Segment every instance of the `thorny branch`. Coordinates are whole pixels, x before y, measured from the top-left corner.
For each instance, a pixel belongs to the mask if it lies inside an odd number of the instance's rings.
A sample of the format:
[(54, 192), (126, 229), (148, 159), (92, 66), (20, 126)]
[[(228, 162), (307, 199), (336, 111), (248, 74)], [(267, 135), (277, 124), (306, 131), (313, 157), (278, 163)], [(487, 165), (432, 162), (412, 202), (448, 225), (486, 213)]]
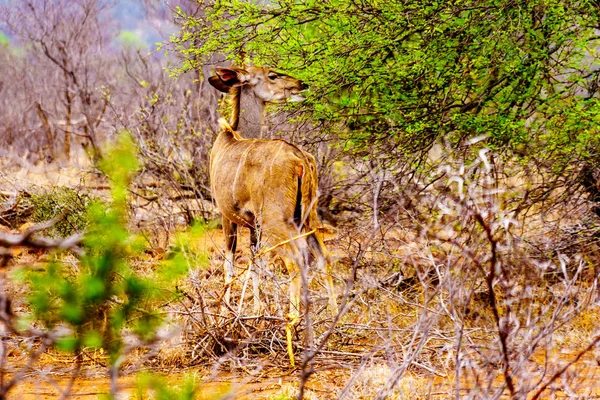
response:
[(21, 246), (40, 249), (70, 250), (79, 256), (83, 255), (83, 251), (79, 246), (84, 237), (84, 233), (77, 233), (63, 239), (53, 239), (41, 236), (35, 235), (36, 233), (54, 226), (58, 222), (65, 218), (66, 214), (64, 213), (52, 219), (42, 223), (28, 227), (22, 234), (0, 234), (0, 247), (9, 248), (17, 247)]

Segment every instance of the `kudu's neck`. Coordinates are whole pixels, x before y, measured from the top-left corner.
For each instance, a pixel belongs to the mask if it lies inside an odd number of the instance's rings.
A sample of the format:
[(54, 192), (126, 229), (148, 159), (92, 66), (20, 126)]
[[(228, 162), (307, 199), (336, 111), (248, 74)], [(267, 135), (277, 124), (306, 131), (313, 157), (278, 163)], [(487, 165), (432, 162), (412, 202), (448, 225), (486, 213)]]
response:
[(254, 94), (252, 87), (243, 86), (235, 88), (231, 91), (233, 108), (230, 120), (230, 124), (236, 131), (240, 131), (244, 138), (263, 138), (266, 133), (262, 129), (266, 130), (265, 121), (265, 103)]

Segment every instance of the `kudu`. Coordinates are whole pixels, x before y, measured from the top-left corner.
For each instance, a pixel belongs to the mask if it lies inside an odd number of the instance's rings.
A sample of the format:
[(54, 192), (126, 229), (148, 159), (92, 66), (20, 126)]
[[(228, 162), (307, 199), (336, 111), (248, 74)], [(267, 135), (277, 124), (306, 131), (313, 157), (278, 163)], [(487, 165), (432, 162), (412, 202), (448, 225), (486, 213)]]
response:
[[(264, 119), (265, 103), (303, 100), (299, 93), (306, 87), (300, 80), (260, 67), (249, 67), (245, 69), (231, 68), (216, 68), (216, 75), (209, 77), (210, 84), (222, 92), (233, 93), (233, 108), (230, 124), (223, 124), (211, 150), (210, 161), (210, 174), (212, 195), (221, 214), (226, 244), (225, 269), (226, 290), (225, 299), (229, 303), (229, 287), (233, 278), (238, 225), (248, 227), (251, 233), (251, 241), (253, 256), (257, 250), (261, 240), (276, 246), (275, 250), (283, 260), (291, 277), (290, 290), (290, 309), (286, 331), (290, 363), (294, 364), (293, 350), (291, 345), (292, 329), (299, 321), (301, 279), (300, 274), (300, 263), (306, 262), (310, 256), (316, 259), (319, 266), (325, 270), (330, 310), (336, 316), (338, 311), (331, 273), (331, 263), (326, 249), (316, 230), (318, 225), (317, 206), (317, 173), (315, 160), (312, 155), (283, 140), (246, 139), (234, 130), (245, 127), (254, 135), (259, 135)], [(253, 273), (255, 310), (259, 305), (257, 277)], [(241, 104), (251, 104), (251, 109), (243, 110)]]

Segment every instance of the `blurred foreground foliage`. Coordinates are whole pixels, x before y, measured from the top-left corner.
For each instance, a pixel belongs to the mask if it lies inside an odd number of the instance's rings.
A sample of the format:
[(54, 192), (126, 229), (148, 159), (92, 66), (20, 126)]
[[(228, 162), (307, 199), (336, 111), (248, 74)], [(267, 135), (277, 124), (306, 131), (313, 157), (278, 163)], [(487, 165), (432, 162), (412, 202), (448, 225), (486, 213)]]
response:
[[(191, 400), (196, 398), (197, 385), (192, 376), (188, 378), (179, 386), (175, 386), (170, 382), (159, 376), (147, 373), (142, 373), (138, 378), (137, 387), (138, 385), (137, 398), (141, 399), (148, 398), (150, 393), (154, 394), (151, 398), (158, 400), (168, 400), (172, 399)], [(216, 394), (214, 398), (218, 398)]]
[(102, 349), (103, 353), (108, 355), (111, 370), (117, 371), (125, 356), (136, 348), (151, 344), (159, 340), (158, 328), (165, 322), (157, 304), (167, 301), (174, 296), (176, 291), (167, 289), (189, 269), (183, 259), (175, 257), (163, 265), (159, 265), (150, 276), (143, 276), (133, 268), (132, 262), (144, 252), (145, 244), (144, 239), (128, 230), (128, 187), (138, 168), (135, 145), (128, 134), (121, 134), (117, 142), (106, 151), (107, 157), (100, 167), (110, 180), (112, 199), (109, 203), (91, 202), (86, 210), (87, 232), (84, 241), (85, 252), (80, 258), (74, 269), (57, 256), (43, 272), (28, 270), (22, 275), (31, 287), (29, 302), (33, 311), (33, 317), (49, 332), (55, 332), (55, 344), (62, 350), (79, 354), (82, 349)]

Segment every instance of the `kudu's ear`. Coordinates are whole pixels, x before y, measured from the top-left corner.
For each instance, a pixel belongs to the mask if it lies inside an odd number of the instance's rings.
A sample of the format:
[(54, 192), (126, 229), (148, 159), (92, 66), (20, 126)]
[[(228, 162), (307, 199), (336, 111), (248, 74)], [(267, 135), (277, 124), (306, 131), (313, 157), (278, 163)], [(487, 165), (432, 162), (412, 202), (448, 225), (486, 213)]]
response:
[(208, 77), (208, 80), (211, 85), (212, 86), (218, 90), (225, 93), (228, 93), (231, 86), (228, 86), (216, 75)]
[(243, 85), (247, 83), (250, 78), (250, 74), (246, 70), (238, 68), (216, 68), (216, 73), (223, 82), (227, 85), (231, 87), (235, 87)]
[(209, 78), (209, 83), (214, 87), (223, 92), (228, 92), (230, 88), (234, 87), (238, 87), (243, 85), (247, 83), (249, 79), (249, 73), (243, 69), (235, 68), (215, 68), (216, 75)]

